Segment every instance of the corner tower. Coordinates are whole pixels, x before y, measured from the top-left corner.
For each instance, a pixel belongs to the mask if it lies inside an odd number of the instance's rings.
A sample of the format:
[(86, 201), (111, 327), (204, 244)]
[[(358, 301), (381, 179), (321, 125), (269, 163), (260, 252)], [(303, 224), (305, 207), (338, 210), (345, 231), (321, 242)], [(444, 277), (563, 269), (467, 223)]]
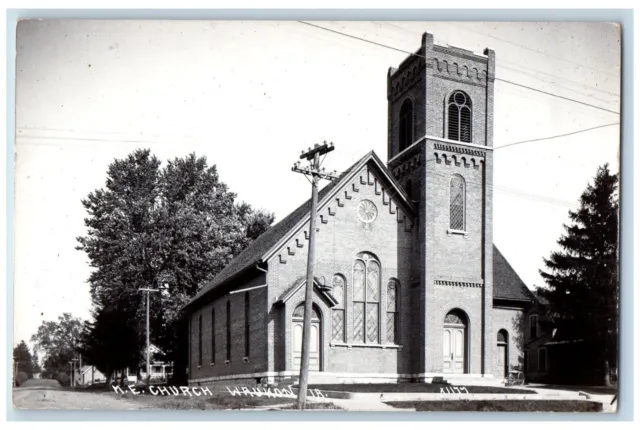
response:
[(460, 374), (489, 375), (492, 369), (491, 352), (494, 341), (492, 326), (493, 273), (492, 234), (493, 113), (493, 98), (495, 55), (490, 48), (482, 54), (450, 46), (435, 45), (432, 34), (424, 33), (420, 48), (395, 68), (390, 68), (387, 77), (388, 117), (388, 167), (399, 183), (403, 185), (413, 201), (419, 217), (414, 228), (412, 271), (414, 281), (412, 290), (414, 333), (412, 353), (415, 374)]

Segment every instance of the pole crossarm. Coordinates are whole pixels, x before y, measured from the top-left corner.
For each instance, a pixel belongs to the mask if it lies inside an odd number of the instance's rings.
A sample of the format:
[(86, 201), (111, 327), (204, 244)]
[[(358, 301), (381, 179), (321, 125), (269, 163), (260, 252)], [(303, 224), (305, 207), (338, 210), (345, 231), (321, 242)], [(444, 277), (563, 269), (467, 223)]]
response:
[(300, 156), (300, 160), (301, 159), (313, 160), (316, 154), (323, 155), (334, 150), (335, 149), (333, 143), (327, 144), (326, 140), (322, 145), (315, 144), (313, 148), (310, 148), (306, 151), (303, 150)]

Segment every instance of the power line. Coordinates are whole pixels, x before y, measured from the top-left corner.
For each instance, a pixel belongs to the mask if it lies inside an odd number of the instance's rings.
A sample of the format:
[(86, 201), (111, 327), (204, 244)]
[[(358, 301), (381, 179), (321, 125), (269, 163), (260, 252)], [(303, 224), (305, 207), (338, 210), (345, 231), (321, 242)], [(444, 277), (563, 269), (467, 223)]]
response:
[[(611, 95), (615, 97), (619, 98), (619, 94), (604, 90), (600, 88), (575, 81), (555, 75), (537, 69), (533, 69), (537, 74), (530, 73), (511, 67), (504, 65), (507, 64), (518, 67), (525, 67), (519, 64), (507, 61), (500, 59), (502, 60), (497, 60), (497, 65), (502, 68), (506, 68), (515, 72), (539, 78), (537, 75), (545, 75), (557, 80), (566, 82), (573, 85), (583, 87), (595, 91)], [(416, 35), (415, 32), (398, 25), (387, 22), (379, 21), (372, 21), (383, 25), (387, 25), (396, 28), (414, 36)], [(552, 82), (556, 84), (569, 86), (560, 82)], [(606, 102), (605, 100), (597, 99)]]
[(577, 134), (582, 133), (593, 130), (612, 126), (621, 124), (617, 122), (615, 123), (607, 124), (589, 128), (575, 131), (563, 134), (546, 137), (533, 139), (522, 141), (515, 142), (495, 147), (493, 149), (499, 149), (520, 144), (525, 143), (540, 141), (554, 139), (558, 138)]
[(594, 105), (566, 97), (555, 94), (534, 88), (496, 77), (495, 80), (507, 83), (516, 86), (524, 88), (557, 98), (578, 103), (583, 105), (601, 110), (619, 115), (620, 113), (616, 111), (611, 110)]
[[(382, 47), (422, 58), (427, 60), (429, 60), (422, 55), (373, 41), (363, 38), (338, 31), (303, 21), (297, 21), (300, 23), (314, 27), (333, 33)], [(495, 80), (503, 82), (545, 94), (550, 96), (584, 105), (590, 107), (619, 115), (619, 112), (614, 111), (566, 97), (561, 96), (524, 85), (496, 77)]]
[(540, 54), (568, 63), (581, 67), (592, 70), (599, 73), (614, 76), (618, 76), (610, 72), (603, 71), (583, 64), (574, 62), (558, 56), (541, 51), (522, 45), (494, 36), (480, 32), (476, 30), (470, 29), (466, 27), (455, 24), (448, 24), (462, 29), (467, 31), (482, 35), (490, 38), (502, 41), (506, 43)]

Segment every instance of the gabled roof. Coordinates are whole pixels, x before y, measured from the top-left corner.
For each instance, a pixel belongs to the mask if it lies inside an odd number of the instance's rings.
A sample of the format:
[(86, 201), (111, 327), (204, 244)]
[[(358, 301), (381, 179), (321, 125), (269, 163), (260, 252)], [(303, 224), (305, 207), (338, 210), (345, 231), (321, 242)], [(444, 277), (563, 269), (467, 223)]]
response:
[[(319, 296), (323, 298), (328, 302), (330, 306), (334, 306), (338, 304), (337, 300), (320, 281), (318, 278), (314, 277), (314, 292)], [(295, 281), (290, 288), (281, 295), (276, 302), (276, 304), (282, 304), (286, 302), (297, 292), (304, 286), (306, 286), (306, 278), (303, 277)]]
[(493, 280), (494, 288), (493, 293), (494, 299), (502, 299), (522, 301), (535, 301), (535, 297), (495, 245), (494, 243), (493, 248)]
[[(250, 269), (263, 262), (285, 242), (290, 234), (309, 221), (311, 202), (310, 198), (286, 217), (263, 233), (224, 268), (208, 285), (204, 286), (186, 306), (190, 305), (215, 288), (229, 281), (246, 270)], [(413, 209), (406, 194), (386, 168), (384, 164), (372, 150), (343, 172), (337, 180), (331, 182), (318, 192), (318, 210), (345, 184), (351, 180), (352, 176), (368, 163), (370, 163), (378, 168), (390, 186), (394, 188), (393, 193), (396, 199), (400, 201), (408, 212), (413, 213)]]

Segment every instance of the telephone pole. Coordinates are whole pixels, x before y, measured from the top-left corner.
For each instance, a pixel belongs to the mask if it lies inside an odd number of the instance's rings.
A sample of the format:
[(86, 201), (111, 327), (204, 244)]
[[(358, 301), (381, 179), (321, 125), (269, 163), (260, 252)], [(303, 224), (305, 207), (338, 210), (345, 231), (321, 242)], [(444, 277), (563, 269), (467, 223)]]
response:
[(321, 166), (320, 156), (328, 153), (334, 150), (333, 143), (327, 144), (326, 141), (321, 145), (315, 144), (314, 147), (302, 152), (300, 159), (306, 159), (310, 164), (305, 168), (300, 166), (300, 161), (295, 163), (292, 171), (300, 173), (311, 177), (312, 193), (310, 215), (308, 260), (307, 265), (307, 276), (305, 294), (302, 348), (302, 352), (299, 382), (299, 390), (297, 400), (297, 405), (298, 409), (304, 409), (308, 384), (310, 342), (313, 288), (314, 279), (315, 251), (316, 218), (318, 194), (318, 183), (320, 179), (325, 179), (332, 180), (337, 179), (337, 175), (325, 171)]
[(154, 286), (158, 286), (157, 288), (140, 288), (139, 291), (146, 293), (146, 355), (146, 385), (149, 386), (150, 384), (151, 371), (150, 356), (150, 293), (168, 289), (168, 285), (165, 281), (161, 286), (156, 285), (159, 283), (157, 277), (154, 281)]

